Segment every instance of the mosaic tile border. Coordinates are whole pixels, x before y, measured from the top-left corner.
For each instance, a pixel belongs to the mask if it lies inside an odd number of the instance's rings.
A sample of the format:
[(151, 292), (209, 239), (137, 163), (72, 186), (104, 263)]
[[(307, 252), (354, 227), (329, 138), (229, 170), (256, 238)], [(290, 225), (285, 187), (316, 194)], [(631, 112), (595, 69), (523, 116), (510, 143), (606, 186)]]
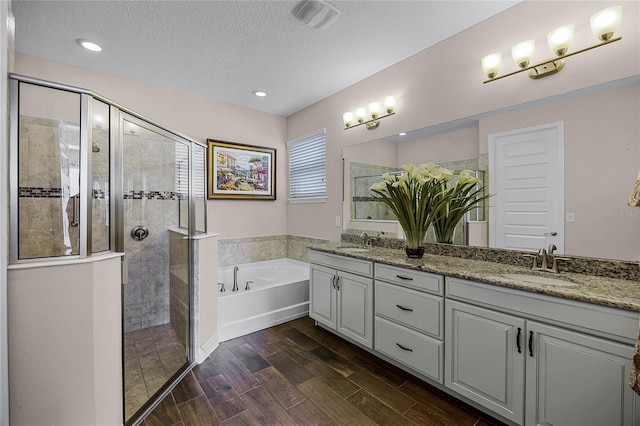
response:
[[(126, 199), (140, 200), (144, 199), (151, 200), (181, 200), (187, 198), (187, 194), (170, 191), (125, 191), (123, 198)], [(62, 188), (28, 187), (19, 187), (18, 192), (18, 196), (21, 198), (62, 198)], [(93, 199), (104, 199), (106, 196), (106, 191), (102, 190), (93, 190), (92, 195)]]

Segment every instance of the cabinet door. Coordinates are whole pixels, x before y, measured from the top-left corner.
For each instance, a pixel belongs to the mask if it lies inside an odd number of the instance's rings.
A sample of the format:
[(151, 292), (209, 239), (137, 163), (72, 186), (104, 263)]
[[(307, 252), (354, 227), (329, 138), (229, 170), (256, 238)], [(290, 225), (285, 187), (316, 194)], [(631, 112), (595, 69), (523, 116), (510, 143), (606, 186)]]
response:
[(359, 276), (339, 271), (338, 292), (338, 318), (337, 331), (346, 336), (372, 349), (373, 323), (373, 284), (372, 279)]
[(480, 404), (490, 410), (519, 424), (523, 423), (524, 413), (524, 351), (525, 321), (520, 318), (446, 299), (445, 306), (446, 317), (445, 324), (445, 386)]
[(526, 425), (630, 426), (640, 424), (640, 419), (637, 415), (639, 398), (628, 385), (633, 351), (632, 347), (529, 321), (527, 326), (529, 332), (533, 333), (531, 340), (532, 347), (527, 346), (526, 364), (527, 378)]
[(334, 329), (336, 328), (337, 321), (336, 300), (336, 292), (334, 284), (337, 278), (334, 270), (329, 268), (313, 264), (311, 263), (309, 284), (310, 288), (309, 295), (310, 299), (309, 316), (319, 322)]

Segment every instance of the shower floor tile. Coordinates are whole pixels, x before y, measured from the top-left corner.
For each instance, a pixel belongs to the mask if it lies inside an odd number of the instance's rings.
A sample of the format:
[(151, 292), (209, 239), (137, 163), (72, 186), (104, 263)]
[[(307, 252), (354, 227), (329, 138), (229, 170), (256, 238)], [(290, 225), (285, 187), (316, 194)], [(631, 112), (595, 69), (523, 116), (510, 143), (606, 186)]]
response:
[(124, 338), (124, 345), (125, 361), (124, 365), (125, 387), (125, 410), (127, 419), (148, 400), (185, 362), (186, 356), (185, 346), (178, 338), (170, 324), (169, 323), (125, 333)]

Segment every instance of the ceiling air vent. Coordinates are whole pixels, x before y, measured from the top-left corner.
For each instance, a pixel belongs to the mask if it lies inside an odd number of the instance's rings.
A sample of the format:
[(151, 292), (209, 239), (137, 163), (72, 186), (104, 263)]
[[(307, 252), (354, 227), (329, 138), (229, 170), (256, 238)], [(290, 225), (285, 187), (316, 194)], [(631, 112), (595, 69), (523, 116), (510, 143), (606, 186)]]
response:
[(319, 30), (325, 29), (334, 23), (341, 13), (333, 6), (321, 0), (303, 0), (295, 6), (292, 12), (295, 17), (306, 25)]

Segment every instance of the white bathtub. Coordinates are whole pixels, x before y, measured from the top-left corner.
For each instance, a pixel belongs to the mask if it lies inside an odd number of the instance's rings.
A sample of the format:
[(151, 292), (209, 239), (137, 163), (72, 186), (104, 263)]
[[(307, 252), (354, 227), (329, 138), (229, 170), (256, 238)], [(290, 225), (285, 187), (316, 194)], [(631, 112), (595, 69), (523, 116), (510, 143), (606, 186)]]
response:
[[(224, 284), (226, 292), (218, 292), (218, 310), (219, 338), (221, 342), (308, 315), (309, 299), (309, 268), (307, 263), (289, 259), (276, 259), (276, 260), (239, 264), (238, 276), (237, 280), (239, 291), (233, 292), (233, 274), (234, 265), (218, 268), (218, 282)], [(249, 284), (251, 290), (245, 290), (247, 281), (254, 281)]]

